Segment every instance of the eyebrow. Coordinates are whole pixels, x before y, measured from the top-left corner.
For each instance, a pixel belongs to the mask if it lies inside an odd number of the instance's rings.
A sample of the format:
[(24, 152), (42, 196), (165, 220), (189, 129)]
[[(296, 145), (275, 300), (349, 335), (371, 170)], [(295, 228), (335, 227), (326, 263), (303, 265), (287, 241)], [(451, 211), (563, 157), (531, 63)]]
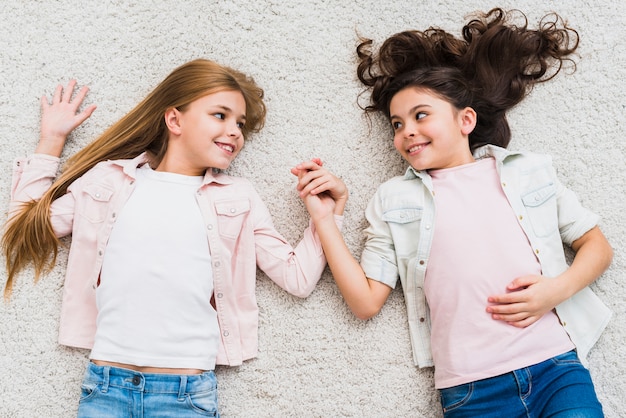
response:
[[(431, 107), (431, 105), (425, 104), (418, 104), (410, 109), (409, 114), (415, 113), (417, 111), (421, 108), (426, 107)], [(400, 117), (396, 115), (392, 115), (391, 114), (390, 119), (396, 118), (400, 118)]]

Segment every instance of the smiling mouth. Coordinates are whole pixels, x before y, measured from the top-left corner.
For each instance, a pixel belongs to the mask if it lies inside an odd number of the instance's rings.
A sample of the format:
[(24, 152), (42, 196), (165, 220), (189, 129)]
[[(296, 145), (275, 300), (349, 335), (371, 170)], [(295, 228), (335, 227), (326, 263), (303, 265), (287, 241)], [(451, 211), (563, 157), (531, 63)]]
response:
[(411, 147), (406, 151), (410, 154), (411, 154), (419, 152), (428, 145), (427, 143), (425, 144), (421, 144), (415, 145)]
[(235, 148), (233, 145), (219, 142), (216, 142), (215, 144), (222, 149), (230, 153), (233, 153), (235, 149)]

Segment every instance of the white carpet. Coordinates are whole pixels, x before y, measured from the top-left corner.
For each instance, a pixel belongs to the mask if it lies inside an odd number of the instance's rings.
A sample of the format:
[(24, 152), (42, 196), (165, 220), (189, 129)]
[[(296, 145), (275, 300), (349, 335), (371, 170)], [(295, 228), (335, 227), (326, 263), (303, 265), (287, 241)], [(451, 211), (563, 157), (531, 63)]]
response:
[[(350, 248), (359, 256), (362, 247), (363, 209), (379, 182), (403, 171), (404, 165), (394, 153), (387, 129), (376, 125), (370, 130), (355, 102), (361, 86), (356, 82), (354, 49), (358, 33), (379, 41), (401, 30), (435, 25), (458, 32), (467, 13), (496, 6), (524, 8), (533, 24), (554, 6), (581, 33), (579, 71), (537, 87), (526, 101), (509, 115), (515, 138), (511, 146), (552, 154), (564, 182), (578, 193), (585, 205), (602, 215), (601, 226), (616, 250), (612, 268), (592, 286), (614, 312), (614, 318), (590, 356), (590, 369), (607, 417), (626, 416), (623, 405), (626, 391), (626, 309), (623, 279), (625, 268), (625, 157), (626, 3), (615, 0), (601, 3), (579, 0), (548, 7), (542, 0), (492, 2), (475, 0), (427, 1), (361, 0), (121, 1), (19, 1), (5, 2), (0, 9), (0, 157), (0, 208), (7, 210), (12, 159), (32, 151), (38, 138), (39, 98), (72, 77), (92, 88), (86, 101), (99, 106), (92, 118), (72, 136), (64, 156), (73, 153), (129, 110), (173, 68), (193, 58), (207, 57), (250, 73), (265, 90), (269, 112), (265, 130), (250, 141), (230, 171), (252, 179), (271, 210), (277, 228), (295, 245), (309, 219), (296, 194), (289, 168), (301, 160), (319, 156), (351, 189), (344, 230)], [(239, 368), (218, 368), (220, 408), (224, 417), (440, 417), (431, 370), (417, 370), (412, 364), (402, 294), (396, 289), (378, 317), (364, 323), (354, 318), (344, 304), (328, 271), (311, 297), (303, 301), (289, 296), (259, 273), (260, 355)], [(56, 269), (34, 286), (30, 270), (20, 276), (11, 303), (0, 303), (0, 417), (70, 417), (75, 414), (87, 353), (57, 345), (56, 340), (65, 250)], [(0, 284), (7, 277), (2, 269)]]

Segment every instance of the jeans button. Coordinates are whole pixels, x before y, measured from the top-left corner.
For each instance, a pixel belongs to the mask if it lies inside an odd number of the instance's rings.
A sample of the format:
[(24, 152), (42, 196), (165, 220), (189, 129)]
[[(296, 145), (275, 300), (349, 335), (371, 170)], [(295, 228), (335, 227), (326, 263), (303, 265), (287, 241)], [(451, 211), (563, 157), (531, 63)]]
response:
[(141, 379), (140, 376), (134, 376), (132, 380), (133, 385), (137, 386), (138, 385), (141, 383)]

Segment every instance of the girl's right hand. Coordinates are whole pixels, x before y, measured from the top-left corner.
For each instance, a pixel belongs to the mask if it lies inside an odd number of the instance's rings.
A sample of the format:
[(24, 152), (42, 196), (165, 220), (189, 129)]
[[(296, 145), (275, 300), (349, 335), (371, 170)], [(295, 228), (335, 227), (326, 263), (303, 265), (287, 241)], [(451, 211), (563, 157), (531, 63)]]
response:
[(41, 122), (40, 139), (35, 152), (55, 156), (60, 156), (69, 133), (90, 117), (93, 112), (96, 108), (96, 105), (90, 105), (78, 113), (78, 109), (82, 103), (88, 91), (88, 87), (82, 87), (78, 92), (75, 97), (72, 98), (77, 81), (72, 79), (64, 89), (62, 85), (58, 85), (52, 97), (52, 102), (50, 103), (45, 95), (41, 97), (41, 107), (42, 111)]

